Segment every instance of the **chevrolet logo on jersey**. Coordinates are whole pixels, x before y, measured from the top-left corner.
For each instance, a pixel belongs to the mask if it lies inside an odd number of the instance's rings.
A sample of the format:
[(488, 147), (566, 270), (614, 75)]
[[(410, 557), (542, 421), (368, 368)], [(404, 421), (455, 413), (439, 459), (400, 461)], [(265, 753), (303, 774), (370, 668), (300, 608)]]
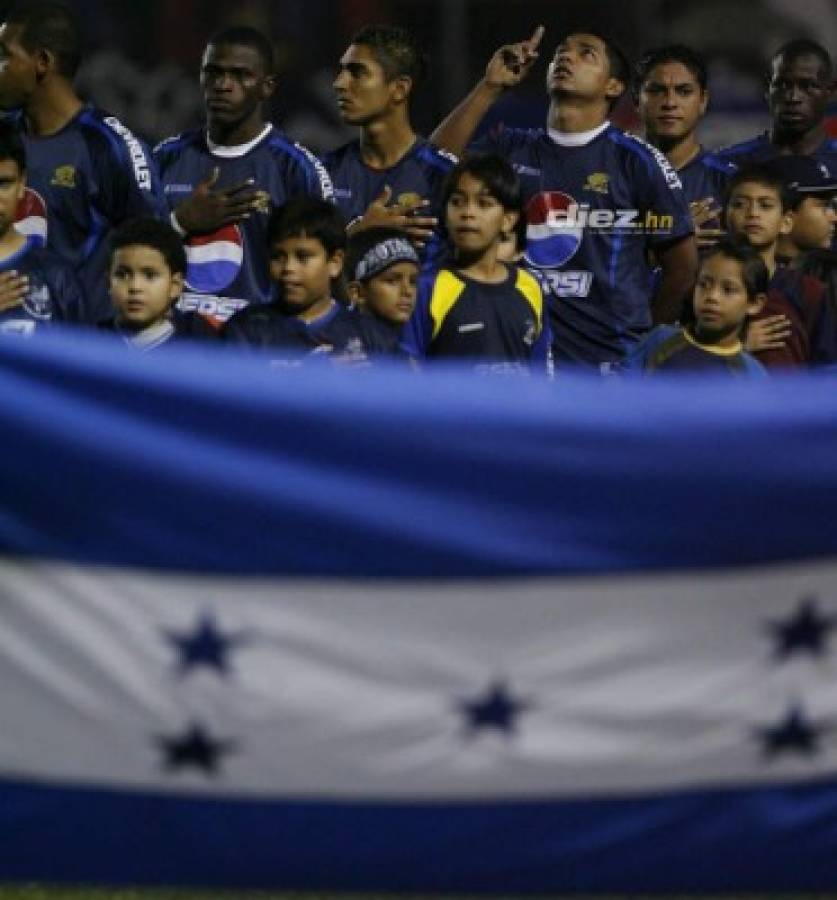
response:
[(50, 185), (67, 188), (74, 188), (76, 185), (76, 168), (72, 165), (63, 165), (54, 170), (51, 180)]
[(609, 175), (603, 172), (596, 172), (589, 175), (586, 182), (583, 186), (583, 190), (595, 192), (600, 194), (604, 194), (608, 193), (609, 187)]

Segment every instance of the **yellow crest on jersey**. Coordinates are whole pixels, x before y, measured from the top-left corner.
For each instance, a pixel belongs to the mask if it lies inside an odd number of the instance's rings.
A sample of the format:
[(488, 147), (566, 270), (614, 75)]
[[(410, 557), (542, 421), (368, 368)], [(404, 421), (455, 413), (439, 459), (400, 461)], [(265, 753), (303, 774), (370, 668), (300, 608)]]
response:
[(262, 213), (269, 214), (271, 207), (271, 198), (269, 193), (265, 191), (257, 191), (254, 202), (256, 211)]
[(399, 194), (396, 201), (398, 206), (413, 208), (417, 206), (421, 203), (423, 198), (419, 194), (412, 192)]
[(602, 194), (607, 193), (609, 188), (609, 176), (603, 172), (596, 172), (589, 175), (583, 189)]
[(64, 165), (56, 168), (53, 173), (50, 183), (55, 186), (69, 188), (74, 188), (76, 185), (76, 168), (72, 165)]

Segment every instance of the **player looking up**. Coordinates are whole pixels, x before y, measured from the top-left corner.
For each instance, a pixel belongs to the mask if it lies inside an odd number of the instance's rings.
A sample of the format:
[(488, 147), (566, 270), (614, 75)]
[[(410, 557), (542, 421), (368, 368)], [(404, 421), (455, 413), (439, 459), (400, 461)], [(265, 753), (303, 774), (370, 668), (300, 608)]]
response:
[(232, 27), (214, 34), (204, 50), (200, 75), (207, 125), (162, 142), (154, 151), (175, 226), (184, 236), (188, 262), (185, 291), (179, 305), (182, 310), (195, 310), (220, 324), (249, 303), (269, 303), (273, 296), (268, 272), (267, 223), (272, 207), (280, 207), (291, 198), (302, 194), (331, 200), (331, 183), (320, 161), (306, 148), (292, 141), (264, 118), (264, 103), (274, 94), (277, 85), (272, 44), (261, 32), (248, 27)]
[[(547, 128), (530, 131), (503, 129), (474, 143), (474, 150), (498, 153), (511, 161), (521, 180), (528, 224), (525, 262), (538, 276), (548, 301), (556, 369), (564, 365), (596, 366), (605, 371), (625, 358), (655, 323), (677, 320), (694, 281), (697, 259), (692, 223), (676, 172), (661, 152), (611, 125), (608, 114), (630, 84), (630, 64), (614, 42), (596, 28), (583, 28), (566, 35), (557, 46), (546, 75), (550, 102)], [(504, 91), (520, 83), (536, 61), (544, 29), (538, 27), (528, 41), (501, 47), (488, 63), (484, 77), (434, 133), (431, 140), (455, 153), (461, 153), (483, 116)], [(656, 293), (652, 298), (648, 251), (653, 250), (662, 269)]]

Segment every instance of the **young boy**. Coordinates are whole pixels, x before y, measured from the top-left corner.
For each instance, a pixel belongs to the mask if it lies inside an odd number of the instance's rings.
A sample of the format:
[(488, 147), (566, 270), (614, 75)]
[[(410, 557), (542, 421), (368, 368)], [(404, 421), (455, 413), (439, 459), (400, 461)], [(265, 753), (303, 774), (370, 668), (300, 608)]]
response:
[(694, 324), (684, 327), (662, 325), (654, 329), (640, 346), (630, 361), (628, 368), (650, 374), (662, 369), (669, 371), (723, 371), (742, 374), (764, 374), (763, 366), (743, 350), (741, 336), (747, 317), (758, 313), (764, 304), (768, 281), (767, 269), (759, 253), (744, 241), (723, 239), (702, 258), (693, 297)]
[[(825, 351), (820, 343), (829, 330), (822, 283), (795, 270), (777, 265), (777, 250), (781, 237), (791, 234), (794, 224), (794, 197), (783, 179), (764, 165), (740, 170), (730, 180), (725, 209), (725, 221), (729, 233), (745, 240), (758, 251), (767, 267), (770, 278), (767, 301), (761, 313), (754, 318), (754, 323), (773, 321), (773, 341), (763, 328), (756, 341), (753, 334), (748, 335), (746, 344), (763, 364), (770, 366), (798, 365), (821, 361)], [(787, 321), (783, 326), (780, 316), (784, 316)]]
[(168, 224), (151, 218), (140, 218), (126, 221), (114, 231), (111, 241), (109, 288), (110, 298), (116, 312), (114, 319), (103, 324), (103, 328), (117, 331), (131, 347), (144, 351), (155, 349), (174, 338), (215, 336), (215, 330), (196, 313), (177, 314), (174, 308), (183, 291), (187, 261), (181, 238)]
[(402, 329), (414, 312), (420, 264), (418, 253), (404, 232), (397, 229), (380, 227), (360, 231), (349, 239), (347, 249), (348, 295), (352, 303), (400, 336)]
[(529, 272), (498, 260), (500, 238), (514, 229), (521, 212), (520, 186), (511, 164), (497, 155), (470, 157), (453, 168), (443, 193), (445, 222), (453, 252), (452, 264), (421, 280), (416, 310), (405, 330), (404, 342), (409, 354), (417, 358), (459, 358), (477, 362), (479, 368), (507, 371), (532, 368), (546, 372), (548, 367), (550, 336), (540, 285)]
[(23, 201), (26, 189), (26, 161), (24, 145), (18, 132), (6, 123), (0, 123), (0, 333), (30, 334), (43, 327), (55, 323), (77, 323), (85, 320), (85, 303), (80, 285), (71, 267), (42, 247), (37, 239), (20, 233), (14, 226), (19, 205)]
[(277, 302), (265, 305), (251, 305), (232, 317), (223, 332), (227, 340), (265, 348), (281, 348), (292, 353), (321, 352), (335, 353), (340, 359), (361, 361), (373, 355), (398, 353), (398, 338), (391, 330), (353, 308), (347, 308), (334, 297), (340, 289), (346, 242), (345, 220), (337, 208), (329, 202), (311, 197), (298, 197), (273, 212), (268, 225), (270, 276), (279, 294)]

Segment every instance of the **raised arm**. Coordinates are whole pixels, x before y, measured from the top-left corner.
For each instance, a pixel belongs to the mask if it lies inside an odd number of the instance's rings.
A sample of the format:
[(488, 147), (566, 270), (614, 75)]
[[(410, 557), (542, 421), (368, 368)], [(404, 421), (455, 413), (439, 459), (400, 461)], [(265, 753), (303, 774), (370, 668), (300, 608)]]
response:
[(514, 44), (504, 45), (495, 52), (488, 64), (484, 75), (473, 89), (459, 105), (443, 120), (430, 137), (433, 144), (458, 156), (462, 154), (483, 117), (503, 92), (521, 83), (533, 66), (539, 55), (538, 48), (544, 33), (544, 26), (538, 26), (527, 40)]

